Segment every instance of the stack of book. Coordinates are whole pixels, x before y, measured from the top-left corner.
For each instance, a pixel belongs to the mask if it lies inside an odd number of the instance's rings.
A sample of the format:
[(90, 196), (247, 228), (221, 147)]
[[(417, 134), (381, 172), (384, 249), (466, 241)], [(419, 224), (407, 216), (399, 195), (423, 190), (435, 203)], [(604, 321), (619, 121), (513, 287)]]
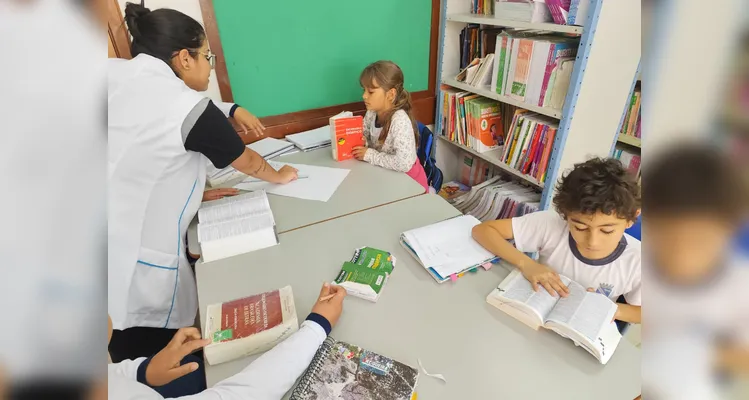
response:
[(512, 182), (506, 181), (497, 176), (478, 185), (473, 186), (468, 192), (451, 200), (452, 205), (465, 214), (475, 216), (480, 222), (517, 217), (539, 210), (541, 195), (533, 189)]
[(447, 87), (442, 88), (442, 99), (443, 115), (445, 120), (441, 127), (441, 134), (451, 141), (464, 145), (482, 153), (496, 149), (504, 144), (502, 118), (499, 102), (472, 94)]
[(507, 19), (531, 23), (545, 23), (554, 21), (545, 0), (495, 0), (494, 13), (497, 18)]
[(557, 122), (550, 118), (523, 110), (517, 109), (509, 130), (506, 135), (506, 142), (501, 158), (502, 162), (524, 174), (532, 176), (540, 183), (544, 183), (546, 179), (546, 174), (558, 126)]
[(470, 154), (463, 154), (459, 179), (461, 183), (469, 187), (480, 184), (497, 176), (501, 176), (498, 167), (483, 159)]
[(641, 94), (641, 90), (637, 89), (633, 93), (628, 105), (626, 114), (620, 131), (620, 135), (625, 135), (640, 138), (641, 136)]
[(316, 129), (286, 136), (285, 139), (289, 142), (293, 144), (299, 149), (306, 152), (326, 147), (331, 145), (330, 129), (329, 125), (327, 125)]
[(489, 16), (494, 14), (494, 6), (495, 0), (471, 0), (471, 14), (485, 15)]
[(496, 36), (495, 52), (498, 56), (494, 57), (494, 71), (491, 83), (490, 90), (499, 94), (504, 95), (533, 106), (548, 107), (561, 110), (570, 84), (571, 76), (578, 45), (577, 41), (572, 39), (541, 35), (525, 32), (506, 31)]
[(504, 30), (500, 28), (481, 26), (477, 24), (468, 24), (465, 28), (461, 30), (460, 37), (460, 69), (462, 70), (469, 66), (471, 62), (476, 59), (483, 59), (489, 54), (495, 54), (496, 36)]

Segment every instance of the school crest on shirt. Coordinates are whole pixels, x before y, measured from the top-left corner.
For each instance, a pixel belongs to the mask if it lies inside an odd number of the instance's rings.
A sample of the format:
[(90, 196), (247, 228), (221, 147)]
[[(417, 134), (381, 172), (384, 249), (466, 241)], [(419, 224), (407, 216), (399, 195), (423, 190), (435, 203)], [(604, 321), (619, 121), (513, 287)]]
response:
[(606, 297), (610, 297), (614, 287), (614, 285), (606, 283), (600, 283), (598, 288), (596, 289), (596, 293), (599, 293), (605, 295)]

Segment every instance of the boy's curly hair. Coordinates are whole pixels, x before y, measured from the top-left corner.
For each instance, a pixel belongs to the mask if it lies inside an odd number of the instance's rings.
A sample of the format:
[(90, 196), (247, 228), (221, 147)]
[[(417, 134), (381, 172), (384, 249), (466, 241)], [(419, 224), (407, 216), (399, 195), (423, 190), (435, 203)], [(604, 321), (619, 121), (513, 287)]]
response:
[(599, 212), (609, 215), (615, 215), (620, 218), (630, 221), (636, 221), (637, 213), (641, 206), (641, 198), (640, 189), (634, 175), (625, 169), (620, 161), (612, 158), (603, 159), (596, 157), (585, 162), (576, 164), (573, 169), (561, 178), (556, 187), (557, 192), (552, 200), (557, 212), (567, 219), (569, 213), (576, 212), (587, 214), (592, 214)]

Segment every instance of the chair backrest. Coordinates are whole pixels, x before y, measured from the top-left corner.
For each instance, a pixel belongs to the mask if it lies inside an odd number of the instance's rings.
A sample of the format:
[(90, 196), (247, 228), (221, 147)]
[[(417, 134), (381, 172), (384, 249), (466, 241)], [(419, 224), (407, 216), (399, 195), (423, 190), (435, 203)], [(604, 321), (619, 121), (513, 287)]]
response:
[(425, 171), (427, 178), (428, 185), (435, 189), (438, 192), (441, 188), (443, 181), (443, 175), (441, 170), (437, 167), (435, 158), (432, 156), (434, 144), (434, 135), (430, 129), (420, 122), (417, 122), (417, 126), (419, 133), (419, 145), (417, 151), (417, 155), (421, 164)]
[(628, 228), (625, 232), (636, 239), (641, 241), (642, 216), (640, 215), (635, 222), (635, 223), (632, 227)]

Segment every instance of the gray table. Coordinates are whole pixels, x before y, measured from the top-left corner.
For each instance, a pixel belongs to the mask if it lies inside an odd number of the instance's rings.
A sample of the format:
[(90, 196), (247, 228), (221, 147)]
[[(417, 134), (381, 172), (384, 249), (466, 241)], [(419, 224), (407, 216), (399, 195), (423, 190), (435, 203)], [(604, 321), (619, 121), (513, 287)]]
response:
[[(269, 199), (279, 234), (295, 229), (345, 215), (423, 194), (424, 190), (422, 186), (405, 174), (382, 168), (356, 160), (337, 162), (332, 159), (330, 147), (304, 153), (302, 152), (273, 159), (274, 161), (349, 169), (349, 173), (328, 202), (306, 200), (269, 194)], [(200, 248), (197, 239), (197, 216), (188, 230), (189, 251), (193, 254), (200, 254)]]
[[(288, 284), (292, 285), (299, 319), (304, 319), (316, 300), (322, 281), (331, 281), (356, 247), (370, 246), (391, 251), (397, 257), (397, 266), (377, 304), (353, 297), (346, 298), (343, 315), (331, 335), (338, 339), (351, 342), (414, 366), (420, 358), (428, 372), (444, 374), (447, 384), (421, 374), (418, 387), (419, 399), (515, 399), (538, 398), (569, 399), (634, 399), (640, 392), (640, 352), (629, 341), (623, 340), (608, 365), (602, 366), (591, 355), (554, 333), (546, 330), (534, 331), (486, 303), (485, 296), (510, 272), (501, 266), (468, 274), (454, 283), (438, 284), (397, 242), (401, 232), (458, 215), (458, 211), (436, 195), (424, 195), (279, 235), (281, 245), (235, 257), (197, 266), (197, 281), (200, 309), (204, 310), (208, 305), (278, 288)], [(206, 368), (208, 384), (212, 385), (244, 368), (254, 358), (246, 358)]]

